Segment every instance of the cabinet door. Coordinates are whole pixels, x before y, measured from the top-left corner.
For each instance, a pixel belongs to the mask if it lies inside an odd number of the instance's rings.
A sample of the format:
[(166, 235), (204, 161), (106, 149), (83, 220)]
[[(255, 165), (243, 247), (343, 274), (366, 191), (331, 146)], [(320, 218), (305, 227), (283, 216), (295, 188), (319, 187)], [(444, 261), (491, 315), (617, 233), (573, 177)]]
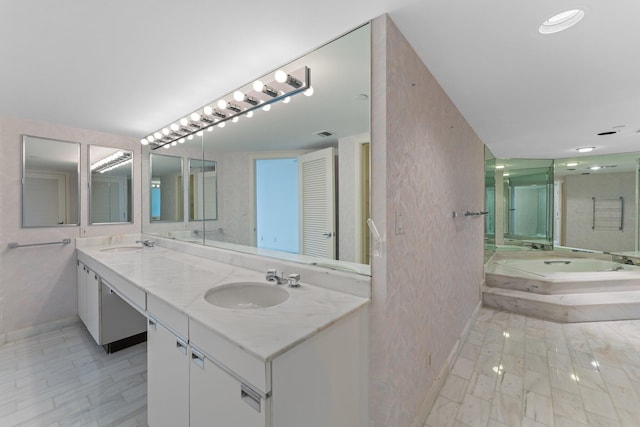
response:
[(79, 261), (77, 261), (77, 286), (78, 308), (78, 312), (79, 316), (83, 323), (87, 324), (86, 315), (86, 297), (87, 269), (85, 265)]
[(267, 415), (269, 402), (254, 391), (250, 389), (234, 378), (196, 350), (191, 348), (192, 360), (190, 371), (190, 427), (208, 427), (212, 426), (221, 427), (266, 427), (269, 419)]
[(173, 427), (189, 425), (189, 362), (186, 342), (172, 334), (169, 330), (156, 322), (153, 318), (149, 318), (147, 333), (147, 367), (148, 377), (147, 384), (148, 426), (153, 427)]
[(86, 293), (86, 318), (85, 325), (94, 339), (98, 344), (102, 344), (100, 330), (100, 287), (99, 276), (94, 272), (87, 268)]

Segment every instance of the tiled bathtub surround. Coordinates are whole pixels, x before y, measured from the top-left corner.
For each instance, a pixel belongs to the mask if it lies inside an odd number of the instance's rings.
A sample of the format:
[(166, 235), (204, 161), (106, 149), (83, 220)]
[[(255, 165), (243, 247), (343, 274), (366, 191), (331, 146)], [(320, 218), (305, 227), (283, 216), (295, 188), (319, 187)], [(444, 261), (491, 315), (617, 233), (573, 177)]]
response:
[(549, 427), (577, 427), (596, 426), (619, 427), (638, 427), (640, 418), (640, 320), (610, 322), (561, 324), (483, 308), (463, 345), (462, 350), (427, 420), (426, 427), (512, 427), (516, 426)]

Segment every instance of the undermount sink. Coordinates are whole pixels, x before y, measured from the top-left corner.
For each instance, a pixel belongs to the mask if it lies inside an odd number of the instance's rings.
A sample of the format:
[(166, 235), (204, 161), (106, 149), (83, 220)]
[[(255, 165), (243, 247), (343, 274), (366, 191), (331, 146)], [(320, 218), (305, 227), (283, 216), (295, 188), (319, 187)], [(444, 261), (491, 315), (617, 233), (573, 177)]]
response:
[(134, 251), (142, 249), (142, 246), (119, 246), (117, 247), (112, 247), (106, 248), (99, 250), (102, 252), (125, 252)]
[(204, 299), (209, 303), (218, 307), (234, 309), (253, 309), (273, 307), (286, 301), (289, 297), (289, 293), (284, 289), (275, 285), (255, 282), (238, 282), (224, 285), (211, 289), (205, 293)]

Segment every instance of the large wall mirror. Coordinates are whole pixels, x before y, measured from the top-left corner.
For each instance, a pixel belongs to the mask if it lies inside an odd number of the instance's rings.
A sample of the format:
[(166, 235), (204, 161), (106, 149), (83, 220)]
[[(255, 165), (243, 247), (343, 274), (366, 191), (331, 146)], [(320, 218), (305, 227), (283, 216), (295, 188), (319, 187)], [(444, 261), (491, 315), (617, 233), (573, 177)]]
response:
[(116, 148), (91, 145), (89, 149), (90, 191), (90, 201), (89, 212), (91, 224), (124, 223), (131, 223), (133, 218), (132, 205), (132, 168), (133, 152)]
[[(495, 196), (495, 219), (486, 229), (485, 240), (500, 250), (507, 250), (511, 247), (547, 245), (559, 248), (626, 254), (637, 254), (640, 246), (640, 234), (638, 202), (640, 153), (616, 154), (588, 156), (550, 160), (530, 159), (492, 159), (486, 161), (486, 192), (488, 200)], [(528, 201), (525, 206), (517, 205), (512, 198), (522, 196)], [(516, 218), (520, 218), (520, 223), (511, 223)], [(524, 210), (526, 214), (522, 216), (517, 213)]]
[(181, 157), (150, 153), (150, 220), (153, 222), (170, 222), (183, 221), (183, 182), (182, 159)]
[[(204, 203), (199, 203), (200, 195), (196, 185), (184, 188), (189, 192), (190, 232), (176, 230), (172, 237), (240, 251), (244, 251), (369, 274), (369, 244), (366, 220), (369, 216), (370, 68), (370, 28), (367, 24), (282, 67), (287, 70), (306, 66), (310, 68), (313, 96), (296, 95), (286, 102), (274, 103), (269, 112), (258, 110), (251, 118), (241, 117), (238, 123), (228, 122), (222, 129), (216, 126), (191, 140), (165, 151), (185, 154), (188, 145), (201, 140), (204, 159), (215, 159), (215, 174), (209, 173), (196, 162), (190, 162), (190, 175), (204, 174)], [(154, 227), (152, 223), (146, 232), (166, 233), (166, 228)], [(214, 180), (217, 186), (215, 193), (208, 191), (214, 187)], [(199, 215), (204, 215), (204, 220), (198, 223)]]
[(70, 225), (79, 225), (79, 170), (80, 148), (79, 143), (23, 135), (23, 164), (22, 223), (23, 227), (46, 227)]

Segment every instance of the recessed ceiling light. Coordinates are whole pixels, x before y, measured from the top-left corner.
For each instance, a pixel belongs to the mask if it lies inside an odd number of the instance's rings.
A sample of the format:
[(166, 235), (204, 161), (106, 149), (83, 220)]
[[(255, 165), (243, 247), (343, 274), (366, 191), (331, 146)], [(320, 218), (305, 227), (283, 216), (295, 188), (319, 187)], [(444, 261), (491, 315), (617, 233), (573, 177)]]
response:
[(495, 169), (504, 169), (505, 167), (505, 165), (497, 165), (496, 164)]
[(506, 177), (510, 176), (510, 174), (508, 173), (504, 173), (503, 176)]
[(565, 166), (570, 167), (574, 167), (578, 165), (578, 163), (576, 162), (570, 162), (565, 164), (567, 165)]
[(590, 170), (597, 170), (601, 169), (601, 166), (593, 166), (588, 168)]
[(585, 153), (593, 151), (596, 148), (594, 147), (580, 147), (582, 148), (577, 148), (576, 150), (581, 153)]
[(555, 15), (545, 21), (540, 26), (538, 31), (542, 34), (553, 34), (567, 29), (578, 23), (584, 16), (584, 11), (580, 9), (575, 9), (562, 12)]

